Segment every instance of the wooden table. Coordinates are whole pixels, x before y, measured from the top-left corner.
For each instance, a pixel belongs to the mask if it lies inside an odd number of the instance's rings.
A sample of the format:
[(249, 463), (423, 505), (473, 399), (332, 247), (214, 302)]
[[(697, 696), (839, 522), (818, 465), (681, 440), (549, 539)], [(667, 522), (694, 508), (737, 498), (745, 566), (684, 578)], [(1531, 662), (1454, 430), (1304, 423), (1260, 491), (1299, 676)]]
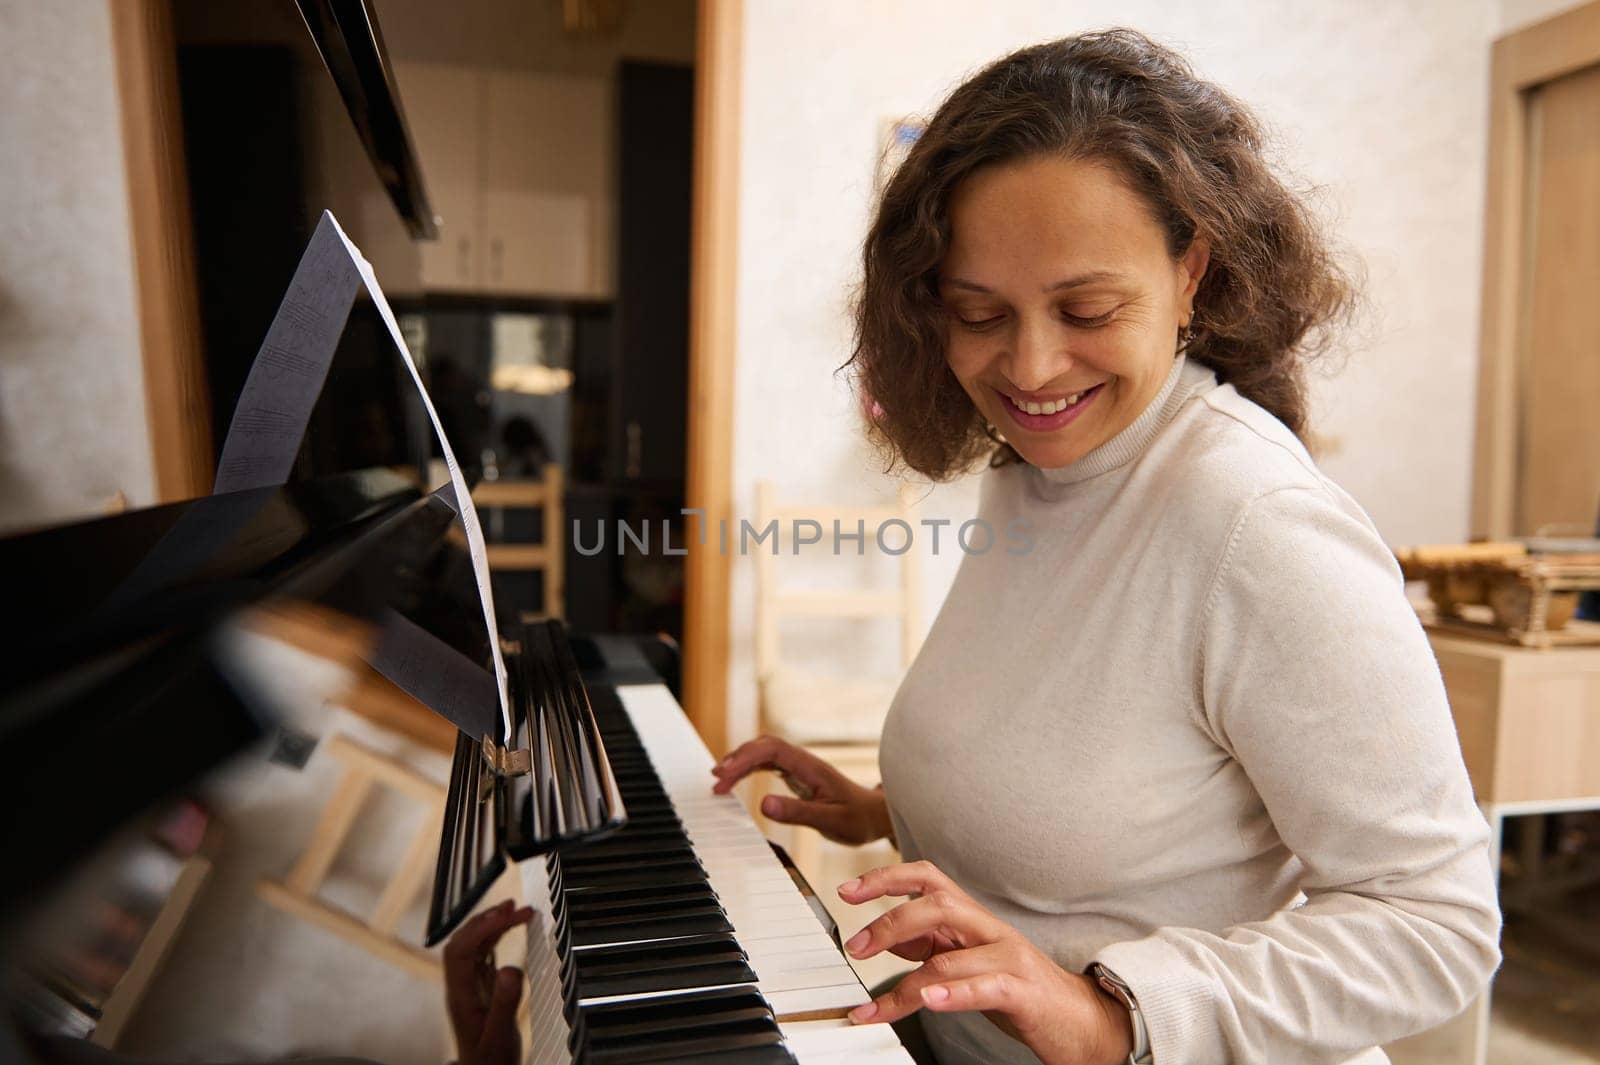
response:
[[(1505, 817), (1600, 809), (1600, 647), (1557, 647), (1541, 650), (1431, 631), (1430, 640), (1439, 664), (1475, 795), (1491, 827), (1491, 866), (1498, 871)], [(1475, 1027), (1470, 1060), (1480, 1065), (1486, 1060), (1490, 997), (1487, 991), (1473, 1008)]]

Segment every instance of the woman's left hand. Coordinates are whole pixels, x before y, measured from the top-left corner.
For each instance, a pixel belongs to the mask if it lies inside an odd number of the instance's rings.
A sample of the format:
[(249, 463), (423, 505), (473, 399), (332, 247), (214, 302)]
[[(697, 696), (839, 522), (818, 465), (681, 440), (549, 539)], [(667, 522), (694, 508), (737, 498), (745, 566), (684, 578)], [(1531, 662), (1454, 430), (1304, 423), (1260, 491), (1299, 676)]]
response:
[(1047, 1065), (1111, 1065), (1126, 1061), (1133, 1047), (1129, 1013), (1087, 976), (1064, 971), (1010, 926), (978, 904), (932, 864), (924, 861), (876, 869), (838, 887), (839, 896), (853, 905), (886, 896), (913, 896), (910, 900), (872, 921), (846, 943), (846, 951), (861, 960), (886, 950), (908, 960), (923, 962), (891, 991), (852, 1012), (851, 1019), (859, 1023), (896, 1021), (922, 1008), (943, 1012), (981, 1011), (998, 1027), (1023, 1043)]

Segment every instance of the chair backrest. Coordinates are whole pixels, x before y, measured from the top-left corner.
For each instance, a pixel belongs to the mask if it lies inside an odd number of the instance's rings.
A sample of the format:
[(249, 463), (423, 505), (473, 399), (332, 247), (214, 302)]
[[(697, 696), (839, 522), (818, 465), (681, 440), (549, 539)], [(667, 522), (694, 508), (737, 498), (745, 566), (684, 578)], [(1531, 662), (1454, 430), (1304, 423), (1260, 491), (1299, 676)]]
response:
[[(836, 520), (842, 532), (853, 537), (858, 530), (863, 531), (866, 544), (875, 542), (880, 528), (889, 521), (904, 522), (910, 542), (899, 556), (900, 579), (897, 587), (850, 589), (784, 589), (778, 581), (776, 552), (759, 545), (755, 551), (756, 573), (756, 665), (758, 680), (770, 676), (780, 663), (780, 621), (785, 616), (849, 618), (894, 617), (900, 621), (902, 667), (909, 666), (918, 649), (921, 636), (921, 557), (915, 541), (915, 490), (911, 484), (901, 484), (894, 504), (874, 506), (778, 504), (771, 482), (761, 481), (756, 486), (757, 529), (764, 530), (774, 519), (784, 533), (793, 529), (796, 522), (813, 521), (821, 526), (825, 538), (833, 536)], [(884, 541), (898, 545), (902, 536), (885, 534)]]
[(543, 573), (544, 613), (551, 617), (563, 617), (565, 542), (563, 536), (563, 473), (559, 464), (546, 464), (540, 480), (506, 479), (479, 482), (471, 494), (477, 508), (540, 509), (543, 516), (543, 538), (541, 543), (486, 543), (486, 560), (491, 570), (514, 571), (539, 571)]

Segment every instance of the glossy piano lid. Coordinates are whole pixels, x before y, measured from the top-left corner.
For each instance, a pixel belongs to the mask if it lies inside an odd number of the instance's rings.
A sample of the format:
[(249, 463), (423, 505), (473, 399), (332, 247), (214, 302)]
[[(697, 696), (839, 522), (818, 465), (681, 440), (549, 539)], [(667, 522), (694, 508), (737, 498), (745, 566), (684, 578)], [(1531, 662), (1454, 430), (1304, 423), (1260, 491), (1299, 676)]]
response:
[(2, 846), (9, 866), (0, 899), (7, 903), (45, 885), (119, 825), (262, 735), (267, 725), (252, 692), (230, 673), (217, 634), (240, 609), (276, 596), (329, 601), (359, 615), (392, 605), (396, 567), (412, 565), (443, 542), (455, 512), (388, 471), (372, 471), (178, 503), (0, 540), (0, 565), (8, 583), (7, 607), (17, 626), (0, 653), (0, 800), (8, 812)]
[(7, 642), (0, 670), (8, 688), (98, 651), (167, 630), (210, 624), (226, 611), (274, 592), (295, 592), (308, 597), (324, 589), (355, 560), (339, 557), (339, 550), (358, 542), (363, 528), (421, 498), (417, 489), (389, 470), (372, 470), (269, 488), (212, 496), (105, 517), (0, 540), (0, 571), (6, 575), (10, 614), (26, 619), (26, 630)]

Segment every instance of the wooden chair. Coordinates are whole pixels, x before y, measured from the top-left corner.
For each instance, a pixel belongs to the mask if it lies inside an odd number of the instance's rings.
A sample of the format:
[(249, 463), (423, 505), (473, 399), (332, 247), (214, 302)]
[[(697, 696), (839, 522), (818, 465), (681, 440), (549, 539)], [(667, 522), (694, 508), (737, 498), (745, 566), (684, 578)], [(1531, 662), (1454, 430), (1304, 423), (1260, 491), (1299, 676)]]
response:
[[(442, 963), (436, 955), (395, 934), (396, 925), (429, 880), (438, 849), (438, 832), (446, 797), (445, 787), (399, 762), (340, 734), (325, 741), (324, 753), (345, 763), (345, 772), (311, 834), (309, 843), (284, 879), (263, 878), (257, 882), (257, 895), (273, 906), (335, 934), (382, 959), (420, 976), (442, 980)], [(365, 800), (378, 784), (410, 796), (425, 807), (421, 822), (408, 844), (399, 865), (381, 893), (371, 914), (362, 918), (319, 897), (317, 893), (343, 847)]]
[[(915, 541), (899, 558), (899, 580), (896, 588), (804, 589), (781, 587), (777, 573), (778, 556), (762, 547), (756, 550), (756, 662), (761, 730), (798, 744), (830, 762), (860, 784), (878, 783), (878, 736), (900, 678), (849, 678), (783, 660), (780, 648), (780, 624), (786, 617), (843, 619), (886, 618), (898, 621), (901, 670), (909, 666), (919, 648), (921, 635), (921, 564)], [(900, 521), (915, 533), (914, 487), (902, 484), (895, 504), (879, 506), (778, 505), (770, 482), (757, 483), (757, 527), (763, 529), (775, 519), (781, 532), (792, 529), (795, 521), (812, 520), (822, 525), (826, 544), (836, 521), (853, 535), (859, 521), (870, 545), (885, 522)], [(797, 865), (810, 877), (818, 871), (820, 836), (809, 830), (796, 830), (791, 838), (791, 853)], [(752, 801), (758, 818), (760, 801), (769, 786), (765, 777)]]
[(492, 571), (537, 571), (543, 574), (544, 615), (558, 618), (564, 615), (564, 600), (563, 473), (559, 464), (546, 464), (540, 480), (506, 479), (480, 482), (473, 490), (473, 501), (479, 509), (540, 509), (543, 516), (543, 538), (541, 543), (490, 543), (486, 545), (486, 559)]

